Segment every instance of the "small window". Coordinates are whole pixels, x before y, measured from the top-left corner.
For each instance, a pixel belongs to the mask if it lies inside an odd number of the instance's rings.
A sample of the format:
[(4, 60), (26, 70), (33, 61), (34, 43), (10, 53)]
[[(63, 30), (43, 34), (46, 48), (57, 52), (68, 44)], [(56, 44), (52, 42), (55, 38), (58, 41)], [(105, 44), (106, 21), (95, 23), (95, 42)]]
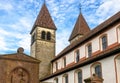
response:
[(35, 40), (35, 32), (32, 36), (31, 41), (32, 44)]
[(45, 31), (42, 31), (41, 35), (41, 39), (44, 39), (45, 41), (46, 35)]
[(68, 76), (69, 75), (65, 74), (63, 76), (63, 83), (69, 83)]
[(79, 50), (77, 50), (75, 54), (76, 58), (76, 62), (79, 62), (80, 56)]
[(58, 83), (58, 78), (55, 78), (54, 81), (54, 83)]
[(82, 83), (82, 72), (80, 70), (78, 73), (78, 83)]
[(102, 77), (101, 68), (101, 66), (100, 65), (96, 65), (95, 68), (95, 73), (98, 77)]
[(92, 76), (94, 74), (99, 77), (102, 78), (102, 70), (101, 63), (99, 62), (95, 62), (91, 67)]
[(75, 83), (82, 83), (82, 70), (81, 69), (77, 69), (76, 71), (75, 69)]
[(65, 78), (65, 83), (68, 83), (68, 75), (66, 75)]
[(104, 36), (100, 39), (102, 39), (102, 50), (105, 50), (107, 47), (107, 36)]
[(92, 53), (92, 45), (90, 43), (87, 47), (88, 51), (88, 57), (91, 57)]
[(47, 32), (47, 40), (51, 40), (51, 33), (49, 32)]
[(58, 70), (58, 63), (56, 61), (55, 66), (56, 64), (56, 70)]
[(64, 67), (66, 67), (66, 57), (63, 58)]

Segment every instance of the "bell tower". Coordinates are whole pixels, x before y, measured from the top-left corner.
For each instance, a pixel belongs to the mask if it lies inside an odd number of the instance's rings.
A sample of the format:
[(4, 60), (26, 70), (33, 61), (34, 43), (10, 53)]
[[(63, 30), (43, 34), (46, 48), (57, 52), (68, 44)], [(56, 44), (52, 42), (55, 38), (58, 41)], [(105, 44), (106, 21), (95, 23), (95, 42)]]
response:
[(31, 56), (37, 58), (35, 59), (39, 59), (41, 61), (39, 69), (39, 78), (41, 79), (51, 74), (52, 71), (50, 70), (52, 69), (51, 66), (51, 61), (55, 56), (55, 52), (56, 36), (56, 27), (52, 19), (45, 3), (42, 6), (41, 11), (40, 11), (36, 20), (30, 33), (31, 35)]

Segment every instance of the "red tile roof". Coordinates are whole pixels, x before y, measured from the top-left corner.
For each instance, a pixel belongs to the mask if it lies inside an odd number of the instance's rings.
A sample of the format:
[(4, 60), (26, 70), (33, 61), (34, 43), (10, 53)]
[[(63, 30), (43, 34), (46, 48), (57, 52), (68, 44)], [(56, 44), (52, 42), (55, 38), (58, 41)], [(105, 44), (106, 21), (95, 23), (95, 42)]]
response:
[(69, 39), (69, 41), (70, 41), (75, 38), (75, 37), (79, 35), (83, 35), (87, 34), (90, 30), (90, 29), (82, 14), (81, 12), (77, 20), (71, 35)]
[(41, 9), (41, 11), (40, 11), (38, 16), (36, 20), (30, 33), (31, 34), (36, 27), (37, 26), (44, 27), (45, 28), (52, 29), (56, 30), (56, 27), (53, 21), (47, 8), (45, 3), (44, 3)]

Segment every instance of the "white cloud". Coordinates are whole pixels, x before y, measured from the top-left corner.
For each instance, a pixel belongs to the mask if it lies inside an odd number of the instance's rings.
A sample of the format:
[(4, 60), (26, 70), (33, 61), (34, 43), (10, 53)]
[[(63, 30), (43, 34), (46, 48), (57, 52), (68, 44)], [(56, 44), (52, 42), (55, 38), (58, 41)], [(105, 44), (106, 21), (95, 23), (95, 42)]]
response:
[(18, 43), (19, 46), (24, 48), (25, 50), (25, 51), (29, 52), (30, 48), (30, 35), (26, 35), (28, 34), (24, 35), (21, 35), (22, 38), (21, 39)]
[[(80, 0), (82, 1), (76, 0), (68, 0), (70, 1), (64, 0), (46, 0), (46, 3), (51, 15), (54, 20), (55, 24), (56, 25), (58, 29), (56, 35), (57, 33), (56, 48), (58, 54), (63, 48), (65, 48), (68, 44), (68, 39), (75, 23), (74, 22), (77, 18), (79, 11), (79, 3), (82, 3), (82, 12), (90, 26), (92, 25), (96, 26), (97, 25), (109, 17), (113, 15), (118, 11), (120, 10), (120, 0), (99, 0), (101, 1), (95, 0), (86, 0), (88, 1)], [(43, 2), (43, 0), (6, 0), (2, 1), (0, 0), (0, 10), (10, 11), (13, 10), (7, 15), (2, 15), (8, 19), (3, 21), (7, 23), (0, 23), (0, 34), (1, 32), (0, 39), (0, 43), (3, 49), (6, 50), (12, 50), (12, 51), (17, 49), (16, 47), (20, 46), (25, 48), (25, 50), (30, 51), (30, 37), (29, 33), (32, 28), (35, 18), (36, 18), (41, 6)], [(12, 41), (11, 46), (7, 44)], [(9, 40), (8, 38), (13, 38)], [(15, 46), (12, 44), (16, 44)], [(9, 17), (10, 19), (7, 18)], [(0, 50), (2, 50), (1, 48)], [(15, 21), (12, 21), (13, 20)]]
[(120, 11), (120, 0), (109, 0), (104, 2), (102, 3), (104, 4), (100, 5), (100, 6), (96, 12), (97, 15), (100, 16), (104, 16), (102, 17), (106, 16), (111, 13), (118, 11)]
[(103, 16), (103, 17), (107, 15), (110, 11), (112, 8), (113, 2), (112, 1), (109, 1), (105, 2), (100, 6), (96, 12), (97, 16)]
[[(8, 50), (7, 47), (7, 46), (5, 42), (4, 37), (1, 37), (0, 35), (0, 46), (1, 44), (0, 49), (1, 50)], [(2, 51), (0, 51), (0, 52), (1, 52)]]
[(64, 50), (62, 49), (64, 48), (70, 43), (67, 42), (70, 34), (69, 31), (70, 30), (65, 29), (61, 30), (61, 31), (57, 33), (56, 42), (56, 50), (57, 48), (56, 53), (57, 55), (60, 51)]
[(2, 3), (1, 1), (0, 6), (0, 10), (2, 10), (9, 11), (13, 9), (13, 8), (12, 4), (8, 3)]

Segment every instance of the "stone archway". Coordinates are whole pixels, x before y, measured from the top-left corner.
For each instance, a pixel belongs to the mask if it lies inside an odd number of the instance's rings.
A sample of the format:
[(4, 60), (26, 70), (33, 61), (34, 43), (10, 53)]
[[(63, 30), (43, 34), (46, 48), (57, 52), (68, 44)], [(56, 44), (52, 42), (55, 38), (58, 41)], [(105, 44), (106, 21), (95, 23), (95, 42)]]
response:
[(11, 82), (9, 83), (29, 83), (29, 75), (27, 71), (22, 68), (17, 68), (13, 70), (10, 76), (11, 76), (10, 79), (11, 77)]

